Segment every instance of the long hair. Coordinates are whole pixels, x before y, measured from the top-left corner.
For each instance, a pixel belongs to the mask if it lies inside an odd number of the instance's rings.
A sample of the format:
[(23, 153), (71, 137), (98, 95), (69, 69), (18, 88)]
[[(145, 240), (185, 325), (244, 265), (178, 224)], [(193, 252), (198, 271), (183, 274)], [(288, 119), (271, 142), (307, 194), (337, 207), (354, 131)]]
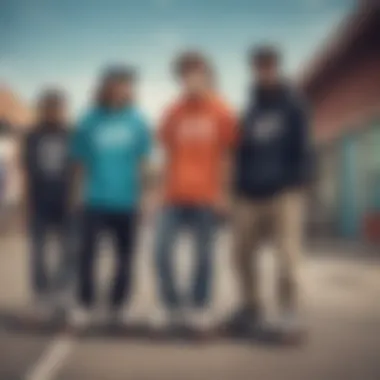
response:
[(111, 79), (106, 79), (102, 78), (96, 90), (94, 103), (95, 103), (97, 107), (102, 108), (107, 108), (109, 107), (111, 102), (110, 100), (110, 96), (109, 95), (110, 91), (109, 89), (113, 81), (109, 80)]
[[(133, 84), (136, 79), (136, 74), (134, 69), (130, 67), (122, 66), (116, 66), (107, 69), (100, 79), (95, 95), (94, 103), (99, 107), (103, 108), (103, 107), (107, 108), (111, 106), (110, 93), (110, 87), (114, 84), (118, 82), (129, 83)], [(125, 98), (120, 106), (127, 105), (130, 99), (126, 97)]]

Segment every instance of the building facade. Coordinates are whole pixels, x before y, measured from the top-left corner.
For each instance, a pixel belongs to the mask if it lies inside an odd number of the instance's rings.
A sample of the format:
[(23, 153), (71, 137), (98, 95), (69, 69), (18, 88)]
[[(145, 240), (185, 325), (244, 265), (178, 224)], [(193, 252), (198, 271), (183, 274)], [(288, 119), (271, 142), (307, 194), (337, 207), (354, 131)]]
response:
[(301, 86), (310, 100), (313, 110), (313, 126), (318, 148), (317, 179), (313, 192), (314, 211), (311, 213), (316, 232), (352, 238), (380, 240), (380, 8), (366, 4), (349, 17), (341, 26), (336, 35), (331, 38), (330, 44), (319, 54), (301, 80)]
[(26, 127), (29, 126), (33, 118), (30, 109), (8, 88), (4, 86), (0, 88), (0, 174), (2, 177), (0, 180), (0, 203), (3, 207), (5, 204), (7, 208), (17, 206), (22, 195), (20, 168), (19, 161), (21, 136)]

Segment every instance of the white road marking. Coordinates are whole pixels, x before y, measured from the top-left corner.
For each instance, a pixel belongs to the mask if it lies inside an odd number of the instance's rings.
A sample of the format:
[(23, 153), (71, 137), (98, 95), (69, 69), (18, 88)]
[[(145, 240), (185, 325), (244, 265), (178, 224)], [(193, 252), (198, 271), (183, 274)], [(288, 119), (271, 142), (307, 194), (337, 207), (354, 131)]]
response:
[(55, 338), (54, 338), (42, 355), (38, 360), (28, 371), (25, 376), (24, 380), (53, 380), (55, 376), (62, 367), (66, 359), (72, 350), (75, 342), (74, 338), (72, 336), (64, 335), (59, 335)]

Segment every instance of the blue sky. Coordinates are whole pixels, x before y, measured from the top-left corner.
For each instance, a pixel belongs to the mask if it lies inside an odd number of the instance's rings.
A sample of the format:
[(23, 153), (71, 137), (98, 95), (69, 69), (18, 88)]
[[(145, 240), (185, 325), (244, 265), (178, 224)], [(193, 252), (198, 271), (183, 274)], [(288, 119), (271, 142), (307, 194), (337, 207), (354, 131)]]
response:
[(274, 42), (282, 46), (286, 57), (286, 65), (290, 73), (295, 76), (300, 72), (313, 54), (353, 6), (355, 0), (168, 0), (0, 0), (0, 78), (26, 100), (31, 102), (42, 85), (57, 84), (64, 86), (71, 95), (74, 114), (85, 105), (99, 70), (109, 62), (127, 62), (138, 66), (142, 78), (140, 96), (142, 105), (152, 117), (157, 116), (164, 105), (175, 95), (176, 85), (170, 74), (170, 63), (175, 53), (188, 47), (202, 49), (213, 59), (220, 77), (221, 92), (237, 107), (243, 103), (247, 86), (246, 53), (249, 46), (262, 42)]

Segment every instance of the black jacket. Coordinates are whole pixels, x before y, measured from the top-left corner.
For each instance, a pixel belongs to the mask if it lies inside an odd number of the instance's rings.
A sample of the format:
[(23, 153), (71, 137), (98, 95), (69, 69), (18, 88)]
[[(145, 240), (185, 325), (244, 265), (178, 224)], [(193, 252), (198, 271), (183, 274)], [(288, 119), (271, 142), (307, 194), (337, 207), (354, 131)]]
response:
[(308, 126), (308, 113), (305, 106), (299, 96), (289, 87), (283, 85), (273, 89), (255, 88), (251, 95), (250, 103), (242, 119), (238, 146), (236, 154), (236, 191), (238, 195), (254, 198), (270, 197), (284, 190), (304, 185), (308, 178), (311, 167), (311, 155)]

